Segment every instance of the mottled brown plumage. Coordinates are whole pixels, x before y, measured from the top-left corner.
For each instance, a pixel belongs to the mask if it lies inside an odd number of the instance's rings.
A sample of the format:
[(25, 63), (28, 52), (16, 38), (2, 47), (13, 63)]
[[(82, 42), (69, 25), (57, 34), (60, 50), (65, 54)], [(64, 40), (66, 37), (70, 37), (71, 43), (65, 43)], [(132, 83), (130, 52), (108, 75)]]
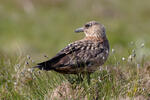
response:
[(85, 72), (91, 73), (95, 71), (101, 65), (106, 61), (109, 53), (109, 43), (106, 36), (105, 29), (103, 25), (95, 21), (90, 21), (81, 28), (80, 28), (74, 31), (77, 32), (84, 32), (86, 36), (82, 40), (76, 41), (70, 44), (59, 52), (56, 56), (45, 62), (39, 63), (36, 67), (40, 68), (38, 69), (49, 70), (53, 70), (57, 72), (68, 74), (75, 74)]

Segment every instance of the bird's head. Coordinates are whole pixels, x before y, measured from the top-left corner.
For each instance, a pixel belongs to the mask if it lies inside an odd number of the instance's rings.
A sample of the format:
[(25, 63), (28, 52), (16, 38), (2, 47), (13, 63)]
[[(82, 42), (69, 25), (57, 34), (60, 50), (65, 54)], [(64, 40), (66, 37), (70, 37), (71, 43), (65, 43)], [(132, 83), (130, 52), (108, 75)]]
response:
[(104, 25), (101, 24), (95, 21), (91, 21), (87, 23), (82, 27), (75, 30), (76, 33), (83, 32), (85, 33), (86, 37), (91, 37), (104, 38), (106, 37), (105, 30), (105, 29)]

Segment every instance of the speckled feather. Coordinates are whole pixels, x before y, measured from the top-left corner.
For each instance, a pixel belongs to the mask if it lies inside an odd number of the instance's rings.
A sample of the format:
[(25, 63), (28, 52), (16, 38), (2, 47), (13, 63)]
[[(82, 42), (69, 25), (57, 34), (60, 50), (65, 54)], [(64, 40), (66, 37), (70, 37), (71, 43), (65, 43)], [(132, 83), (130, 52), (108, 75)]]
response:
[(104, 63), (107, 59), (109, 52), (109, 44), (107, 39), (106, 36), (102, 37), (101, 36), (99, 37), (91, 36), (87, 36), (83, 39), (78, 41), (76, 41), (70, 44), (59, 52), (56, 56), (45, 62), (39, 63), (36, 67), (40, 68), (38, 69), (49, 70), (53, 70), (61, 73), (70, 74), (75, 74), (84, 72), (88, 72), (91, 73), (95, 71), (100, 65), (104, 64)]

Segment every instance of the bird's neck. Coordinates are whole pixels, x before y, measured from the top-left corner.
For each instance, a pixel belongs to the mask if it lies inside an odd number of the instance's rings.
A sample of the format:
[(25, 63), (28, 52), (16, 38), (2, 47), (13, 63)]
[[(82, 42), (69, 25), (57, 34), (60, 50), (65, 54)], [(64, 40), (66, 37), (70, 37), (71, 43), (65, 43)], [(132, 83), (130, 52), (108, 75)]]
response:
[(90, 40), (103, 42), (106, 40), (107, 40), (107, 39), (106, 35), (105, 37), (101, 37), (91, 36), (87, 36), (83, 39), (86, 40)]

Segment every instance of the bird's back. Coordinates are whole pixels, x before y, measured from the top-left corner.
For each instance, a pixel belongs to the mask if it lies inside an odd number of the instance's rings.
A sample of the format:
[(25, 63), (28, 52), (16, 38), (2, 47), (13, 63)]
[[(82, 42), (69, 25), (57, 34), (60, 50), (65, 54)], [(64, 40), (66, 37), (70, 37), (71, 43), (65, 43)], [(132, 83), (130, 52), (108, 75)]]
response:
[(45, 62), (43, 62), (37, 65), (43, 69), (48, 70), (54, 70), (61, 73), (72, 74), (74, 74), (82, 72), (94, 72), (98, 67), (99, 66), (103, 64), (106, 60), (108, 56), (109, 50), (109, 44), (107, 39), (103, 40), (89, 39), (85, 38), (85, 39), (78, 41), (75, 42), (70, 44), (59, 52), (55, 57)]

